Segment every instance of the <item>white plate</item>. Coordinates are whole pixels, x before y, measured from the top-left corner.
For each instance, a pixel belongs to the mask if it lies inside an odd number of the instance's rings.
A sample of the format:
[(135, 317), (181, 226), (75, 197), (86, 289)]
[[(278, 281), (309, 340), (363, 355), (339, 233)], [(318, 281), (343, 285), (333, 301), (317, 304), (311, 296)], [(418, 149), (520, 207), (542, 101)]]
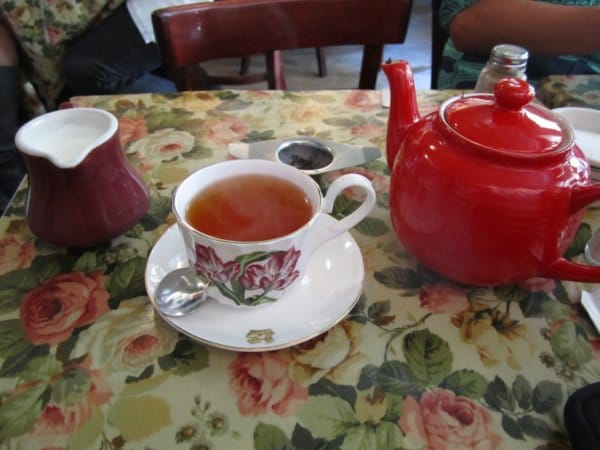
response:
[(592, 167), (600, 168), (600, 110), (580, 107), (564, 107), (552, 110), (567, 120), (573, 128), (575, 133), (575, 140), (577, 145), (582, 151)]
[(584, 308), (587, 312), (598, 332), (600, 332), (600, 292), (597, 291), (593, 292), (583, 290), (581, 294), (581, 303)]
[[(323, 245), (312, 256), (305, 276), (296, 282), (284, 296), (275, 303), (255, 307), (239, 308), (220, 304), (216, 301), (209, 301), (186, 315), (178, 318), (160, 314), (167, 323), (195, 340), (224, 349), (249, 352), (281, 349), (304, 342), (328, 330), (342, 320), (356, 304), (362, 291), (364, 275), (364, 265), (359, 247), (350, 234), (346, 232)], [(161, 279), (169, 272), (177, 268), (188, 266), (183, 240), (177, 226), (173, 225), (160, 238), (149, 255), (145, 276), (146, 289), (150, 299), (156, 310), (154, 294)]]

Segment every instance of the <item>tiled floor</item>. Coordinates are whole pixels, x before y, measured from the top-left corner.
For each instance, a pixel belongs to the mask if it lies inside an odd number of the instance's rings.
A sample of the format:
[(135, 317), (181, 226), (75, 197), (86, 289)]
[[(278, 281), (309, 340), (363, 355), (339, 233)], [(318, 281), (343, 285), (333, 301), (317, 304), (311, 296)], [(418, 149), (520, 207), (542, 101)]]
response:
[[(362, 52), (360, 46), (343, 46), (339, 47), (327, 47), (325, 50), (327, 61), (328, 76), (322, 78), (317, 76), (317, 63), (314, 49), (289, 50), (282, 52), (287, 83), (289, 90), (335, 89), (357, 88)], [(409, 61), (415, 77), (415, 84), (418, 89), (426, 89), (430, 87), (431, 45), (431, 0), (413, 0), (413, 6), (406, 41), (402, 44), (387, 45), (384, 52), (384, 59), (405, 59)], [(213, 61), (204, 65), (209, 72), (227, 73), (239, 71), (239, 59)], [(251, 70), (260, 71), (264, 66), (264, 61), (262, 57), (258, 56), (252, 58)], [(387, 87), (387, 81), (381, 72), (376, 83), (379, 88)], [(265, 82), (243, 88), (266, 88)]]

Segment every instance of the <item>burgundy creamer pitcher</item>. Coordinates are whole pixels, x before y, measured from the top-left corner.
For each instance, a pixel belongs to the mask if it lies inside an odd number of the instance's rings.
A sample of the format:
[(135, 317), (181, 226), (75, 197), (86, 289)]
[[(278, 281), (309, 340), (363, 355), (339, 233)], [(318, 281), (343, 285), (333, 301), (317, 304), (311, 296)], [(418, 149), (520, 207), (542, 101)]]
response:
[(390, 210), (394, 230), (403, 244), (422, 264), (451, 279), (476, 285), (495, 285), (512, 283), (536, 276), (600, 283), (600, 267), (578, 264), (562, 257), (579, 228), (586, 205), (600, 198), (600, 184), (591, 184), (589, 163), (574, 142), (574, 131), (566, 121), (543, 106), (535, 103), (533, 87), (521, 80), (505, 79), (496, 84), (494, 94), (465, 94), (446, 101), (439, 110), (424, 117), (419, 116), (413, 77), (407, 62), (401, 61), (382, 65), (391, 87), (391, 104), (388, 127), (387, 154), (391, 172), (390, 193)]
[(29, 186), (26, 215), (28, 224), (32, 232), (44, 242), (71, 247), (85, 247), (106, 243), (135, 225), (148, 209), (150, 199), (146, 185), (125, 157), (119, 141), (117, 119), (109, 112), (93, 108), (71, 108), (51, 112), (38, 117), (23, 125), (16, 134), (15, 142), (23, 157), (27, 169)]

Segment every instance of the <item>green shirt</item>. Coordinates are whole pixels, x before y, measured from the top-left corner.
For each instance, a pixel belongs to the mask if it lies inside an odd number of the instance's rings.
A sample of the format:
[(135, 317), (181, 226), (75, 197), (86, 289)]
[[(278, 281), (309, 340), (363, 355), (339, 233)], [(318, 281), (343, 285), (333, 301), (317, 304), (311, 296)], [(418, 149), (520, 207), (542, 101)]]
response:
[[(474, 87), (480, 72), (489, 58), (489, 54), (482, 55), (474, 54), (465, 54), (457, 50), (449, 39), (444, 49), (442, 65), (438, 80), (438, 85), (440, 89), (448, 88), (469, 89)], [(546, 75), (555, 74), (600, 73), (600, 52), (592, 55), (564, 55), (553, 57), (539, 57), (530, 54), (529, 62), (527, 70), (528, 79), (535, 84), (536, 80)], [(442, 0), (440, 11), (440, 20), (443, 27), (448, 31), (450, 23), (454, 16), (478, 0)], [(568, 5), (591, 6), (600, 5), (600, 0), (541, 0), (551, 3)]]

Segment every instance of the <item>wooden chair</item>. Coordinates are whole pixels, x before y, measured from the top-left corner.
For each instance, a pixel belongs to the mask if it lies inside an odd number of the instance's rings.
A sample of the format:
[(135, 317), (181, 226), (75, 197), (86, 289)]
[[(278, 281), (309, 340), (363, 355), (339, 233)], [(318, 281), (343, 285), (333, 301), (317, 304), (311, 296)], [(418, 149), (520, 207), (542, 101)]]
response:
[(444, 46), (449, 37), (448, 33), (441, 25), (439, 16), (441, 1), (443, 0), (432, 0), (431, 4), (432, 20), (432, 44), (431, 61), (432, 59), (431, 68), (431, 89), (437, 89), (438, 83), (438, 76), (440, 71)]
[[(252, 84), (258, 81), (255, 80), (268, 81), (270, 77), (275, 77), (275, 74), (269, 74), (267, 71), (263, 72), (259, 75), (249, 73), (251, 61), (251, 56), (244, 56), (241, 61), (240, 68), (240, 73), (239, 84)], [(327, 73), (326, 61), (324, 49), (320, 47), (315, 48), (318, 66), (318, 73), (319, 77), (325, 77)], [(223, 84), (218, 81), (223, 78), (214, 76), (210, 76), (216, 84)], [(285, 87), (285, 80), (276, 80), (276, 84)], [(280, 52), (273, 55), (274, 60), (275, 59), (281, 60)], [(283, 63), (279, 61), (274, 65), (277, 66)], [(228, 1), (226, 0), (214, 0), (217, 1)]]
[[(285, 86), (285, 80), (278, 80), (273, 73), (268, 73), (268, 67), (265, 71), (258, 74), (254, 73), (249, 73), (251, 61), (251, 56), (245, 56), (241, 59), (239, 75), (241, 76), (235, 78), (235, 84), (253, 84), (260, 81), (267, 81), (271, 78), (276, 80), (277, 85)], [(228, 84), (232, 83), (227, 77), (211, 75), (211, 80), (216, 84)], [(277, 67), (282, 64), (281, 59), (281, 53), (274, 53), (272, 57), (275, 62), (274, 66)], [(318, 60), (319, 64), (319, 72), (320, 70), (321, 60)], [(228, 1), (226, 0), (213, 0), (216, 1)]]
[(161, 56), (169, 77), (176, 83), (178, 89), (205, 89), (212, 84), (240, 84), (235, 76), (215, 79), (201, 70), (198, 63), (219, 58), (247, 56), (264, 53), (266, 58), (269, 89), (286, 89), (284, 74), (279, 52), (288, 49), (363, 44), (363, 56), (360, 75), (359, 88), (370, 89), (375, 88), (385, 43), (404, 43), (413, 0), (228, 0), (177, 6), (155, 10), (152, 15), (154, 29)]
[[(326, 59), (323, 47), (315, 47), (318, 66), (318, 73), (319, 77), (323, 77), (327, 76), (327, 72)], [(250, 57), (245, 55), (242, 59), (240, 70), (240, 75), (245, 75), (248, 73), (250, 65)]]

